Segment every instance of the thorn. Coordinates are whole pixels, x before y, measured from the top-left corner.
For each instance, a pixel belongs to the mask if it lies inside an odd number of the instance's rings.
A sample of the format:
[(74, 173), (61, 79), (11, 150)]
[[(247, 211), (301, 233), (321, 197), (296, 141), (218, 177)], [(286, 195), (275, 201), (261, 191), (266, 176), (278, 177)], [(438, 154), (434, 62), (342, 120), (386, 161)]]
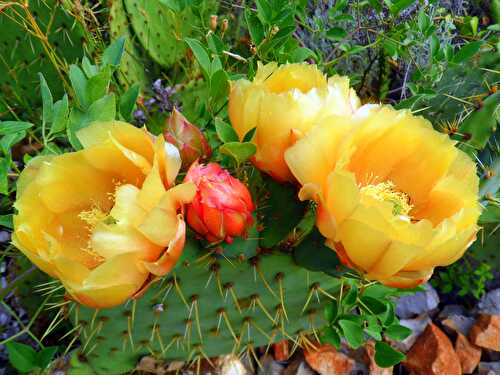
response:
[(315, 283), (311, 285), (308, 296), (306, 300), (306, 302), (301, 312), (301, 314), (303, 314), (307, 308), (314, 293), (319, 286), (319, 284)]
[(232, 297), (234, 304), (236, 307), (239, 313), (241, 314), (242, 312), (241, 308), (239, 304), (238, 299), (234, 290), (234, 284), (231, 282), (227, 282), (229, 283), (224, 284), (224, 289), (226, 292), (226, 296), (227, 298), (227, 294), (230, 293)]
[(280, 272), (276, 275), (276, 280), (277, 280), (279, 284), (280, 300), (281, 305), (283, 310), (284, 315), (287, 321), (288, 321), (288, 317), (286, 309), (284, 302), (284, 290), (282, 282), (284, 277), (284, 273)]
[[(198, 301), (198, 297), (197, 295), (193, 295), (191, 298), (192, 304), (191, 309), (194, 305), (195, 315), (195, 319), (197, 327), (198, 334), (201, 342), (203, 342), (203, 338), (200, 321), (199, 316)], [(190, 314), (191, 316), (191, 311)]]
[(162, 358), (165, 354), (170, 348), (174, 343), (178, 343), (182, 338), (182, 336), (177, 334), (172, 337), (172, 339), (164, 350), (162, 351), (161, 356)]
[(185, 328), (184, 336), (184, 340), (187, 344), (187, 348), (191, 347), (190, 342), (191, 334), (192, 320), (188, 319), (184, 322), (186, 323)]
[(174, 282), (175, 288), (178, 294), (182, 301), (186, 306), (188, 309), (189, 311), (189, 306), (181, 290), (176, 276), (174, 276)]
[(275, 321), (272, 317), (271, 315), (265, 307), (260, 300), (259, 296), (256, 294), (255, 294), (251, 296), (252, 304), (253, 302), (255, 306), (255, 303), (259, 306), (264, 313), (270, 320), (274, 325)]
[(257, 274), (258, 274), (262, 281), (263, 281), (264, 285), (275, 298), (278, 299), (278, 298), (275, 293), (270, 286), (266, 280), (264, 276), (258, 266), (258, 259), (254, 257), (254, 258), (251, 259), (251, 263), (254, 269), (254, 275)]

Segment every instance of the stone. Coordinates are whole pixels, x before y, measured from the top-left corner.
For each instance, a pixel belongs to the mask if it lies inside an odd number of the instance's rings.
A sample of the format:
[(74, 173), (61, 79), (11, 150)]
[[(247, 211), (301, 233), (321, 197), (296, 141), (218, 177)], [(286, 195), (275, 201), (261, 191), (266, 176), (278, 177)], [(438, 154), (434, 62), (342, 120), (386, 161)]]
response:
[(496, 375), (500, 374), (500, 362), (480, 362), (478, 368), (478, 375)]
[(466, 310), (464, 306), (455, 304), (451, 304), (443, 307), (443, 309), (439, 312), (438, 317), (438, 319), (442, 320), (447, 318), (453, 315), (466, 315)]
[(273, 344), (274, 356), (275, 360), (280, 361), (287, 361), (290, 356), (290, 351), (289, 344), (288, 340), (283, 340)]
[(441, 323), (444, 329), (450, 333), (459, 333), (465, 336), (469, 334), (470, 329), (471, 329), (475, 322), (474, 318), (461, 315), (450, 315), (448, 318), (444, 319)]
[(307, 364), (304, 360), (303, 356), (302, 358), (298, 358), (291, 362), (286, 368), (282, 375), (315, 375), (315, 373)]
[(461, 366), (463, 374), (470, 374), (474, 372), (480, 361), (482, 352), (481, 348), (475, 345), (470, 343), (466, 336), (460, 333), (458, 333), (455, 343), (455, 351), (459, 359)]
[(424, 313), (427, 313), (437, 308), (440, 300), (436, 290), (427, 282), (424, 286), (425, 290), (412, 295), (400, 297), (396, 302), (396, 314), (401, 318), (408, 319)]
[(349, 375), (355, 365), (355, 361), (350, 358), (346, 355), (337, 351), (332, 345), (322, 345), (315, 351), (309, 351), (305, 352), (305, 359), (310, 367), (321, 375)]
[(236, 355), (227, 355), (220, 358), (219, 370), (218, 374), (225, 375), (252, 375), (252, 372), (247, 369)]
[(478, 303), (477, 306), (478, 311), (483, 314), (500, 315), (500, 288), (492, 290), (484, 295)]
[(270, 355), (266, 355), (260, 359), (261, 365), (260, 369), (259, 367), (258, 375), (281, 375), (284, 371), (284, 366), (283, 366), (272, 358)]
[(373, 341), (370, 341), (365, 344), (365, 350), (369, 360), (369, 365), (368, 363), (369, 370), (369, 374), (372, 375), (392, 375), (393, 373), (393, 367), (386, 368), (382, 368), (377, 365), (374, 358), (375, 356), (375, 345)]
[(500, 351), (500, 315), (494, 315), (480, 314), (474, 325), (471, 329), (469, 333), (469, 338), (472, 343), (483, 348), (496, 351)]
[(406, 360), (402, 363), (411, 375), (462, 375), (459, 359), (453, 348), (452, 344), (446, 335), (435, 325), (430, 323), (414, 344), (408, 353)]
[(424, 314), (414, 319), (404, 319), (400, 320), (400, 324), (412, 330), (412, 333), (405, 340), (401, 341), (391, 341), (392, 345), (397, 349), (406, 353), (414, 344), (420, 335), (425, 329), (431, 321), (431, 320), (427, 314)]

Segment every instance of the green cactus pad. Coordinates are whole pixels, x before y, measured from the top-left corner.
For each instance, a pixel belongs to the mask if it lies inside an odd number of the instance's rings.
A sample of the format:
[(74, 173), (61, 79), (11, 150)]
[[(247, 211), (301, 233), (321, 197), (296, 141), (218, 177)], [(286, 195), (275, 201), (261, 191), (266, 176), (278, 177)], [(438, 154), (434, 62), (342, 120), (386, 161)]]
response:
[(275, 342), (284, 338), (294, 340), (298, 346), (304, 346), (305, 334), (315, 334), (323, 324), (323, 306), (339, 286), (339, 280), (318, 272), (310, 272), (294, 264), (291, 256), (283, 253), (273, 253), (256, 257), (246, 261), (207, 258), (179, 265), (174, 272), (155, 285), (140, 299), (112, 309), (99, 310), (77, 307), (73, 318), (81, 328), (82, 349), (78, 358), (98, 374), (118, 374), (134, 368), (139, 358), (145, 354), (169, 360), (180, 359), (186, 361), (194, 361), (232, 352), (238, 354)]
[[(186, 47), (183, 39), (199, 27), (198, 17), (193, 14), (192, 10), (188, 7), (178, 12), (174, 12), (158, 0), (124, 0), (125, 7), (136, 36), (144, 48), (155, 61), (162, 66), (167, 67), (171, 65), (183, 57), (185, 53)], [(215, 10), (214, 1), (203, 1), (199, 10), (200, 14), (208, 13)]]
[(120, 64), (118, 78), (123, 85), (127, 88), (131, 85), (138, 83), (143, 87), (147, 86), (147, 81), (142, 61), (140, 54), (133, 41), (133, 37), (130, 30), (126, 12), (124, 7), (123, 0), (118, 0), (114, 1), (111, 1), (109, 10), (110, 14), (109, 18), (109, 22), (111, 37), (114, 40), (122, 36), (126, 37), (125, 50)]
[[(24, 11), (19, 7), (11, 8), (7, 7), (0, 12), (0, 44), (2, 51), (2, 56), (0, 60), (0, 92), (9, 103), (14, 106), (21, 103), (24, 108), (30, 108), (35, 104), (41, 102), (37, 88), (39, 83), (38, 73), (42, 71), (55, 97), (63, 96), (64, 90), (61, 79), (50, 60), (39, 39), (27, 32), (25, 28), (21, 26), (13, 20), (21, 21), (21, 17), (15, 16), (16, 13), (23, 15)], [(48, 38), (49, 43), (54, 49), (59, 57), (69, 63), (77, 61), (83, 54), (83, 48), (82, 44), (83, 32), (80, 27), (71, 16), (67, 14), (62, 6), (56, 6), (56, 1), (52, 0), (44, 1), (29, 1), (29, 10), (41, 30)]]

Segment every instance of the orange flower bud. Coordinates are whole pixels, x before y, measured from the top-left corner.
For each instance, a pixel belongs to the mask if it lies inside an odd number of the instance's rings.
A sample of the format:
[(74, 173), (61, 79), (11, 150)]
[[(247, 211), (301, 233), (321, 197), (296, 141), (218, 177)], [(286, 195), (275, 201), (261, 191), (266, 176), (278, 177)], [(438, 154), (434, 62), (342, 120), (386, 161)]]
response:
[(197, 191), (192, 203), (187, 206), (187, 221), (191, 228), (211, 242), (225, 241), (231, 243), (234, 237), (245, 235), (247, 230), (253, 223), (252, 213), (254, 206), (250, 193), (243, 183), (230, 175), (228, 171), (223, 169), (217, 163), (211, 163), (202, 166), (195, 161), (190, 168), (184, 181), (195, 183)]
[(211, 15), (210, 18), (210, 29), (213, 31), (215, 31), (217, 27), (218, 17), (217, 15)]
[(165, 139), (170, 143), (174, 144), (180, 151), (182, 162), (182, 167), (186, 169), (196, 160), (200, 158), (203, 159), (210, 157), (211, 153), (211, 149), (205, 137), (198, 127), (192, 124), (174, 107), (172, 114), (168, 120), (166, 128), (164, 132)]

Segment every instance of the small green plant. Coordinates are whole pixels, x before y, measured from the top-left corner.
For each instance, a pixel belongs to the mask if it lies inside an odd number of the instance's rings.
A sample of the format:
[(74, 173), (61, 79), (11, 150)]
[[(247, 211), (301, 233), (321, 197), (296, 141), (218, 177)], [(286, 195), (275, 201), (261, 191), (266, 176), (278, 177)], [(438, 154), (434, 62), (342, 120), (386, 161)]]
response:
[[(432, 285), (439, 289), (443, 293), (447, 293), (456, 292), (459, 297), (471, 296), (479, 300), (485, 292), (486, 284), (488, 281), (493, 279), (492, 268), (488, 263), (482, 263), (474, 262), (466, 257), (464, 259), (445, 268), (436, 273), (434, 277), (431, 281)], [(475, 266), (472, 264), (478, 264)]]
[(350, 347), (357, 349), (369, 338), (375, 340), (375, 359), (377, 364), (382, 367), (390, 367), (400, 362), (405, 358), (404, 354), (396, 350), (386, 343), (384, 339), (399, 341), (403, 340), (411, 334), (411, 330), (404, 326), (400, 325), (395, 313), (394, 298), (400, 296), (413, 293), (413, 291), (407, 291), (390, 288), (374, 282), (361, 283), (356, 279), (343, 277), (341, 286), (334, 300), (325, 307), (324, 314), (328, 325), (323, 329), (321, 337), (322, 342), (327, 343), (340, 349), (341, 337), (345, 338)]
[(32, 347), (32, 346), (17, 342), (11, 341), (6, 344), (10, 363), (14, 368), (23, 373), (31, 372), (29, 373), (39, 374), (48, 367), (58, 349), (57, 346), (46, 347), (37, 352)]

